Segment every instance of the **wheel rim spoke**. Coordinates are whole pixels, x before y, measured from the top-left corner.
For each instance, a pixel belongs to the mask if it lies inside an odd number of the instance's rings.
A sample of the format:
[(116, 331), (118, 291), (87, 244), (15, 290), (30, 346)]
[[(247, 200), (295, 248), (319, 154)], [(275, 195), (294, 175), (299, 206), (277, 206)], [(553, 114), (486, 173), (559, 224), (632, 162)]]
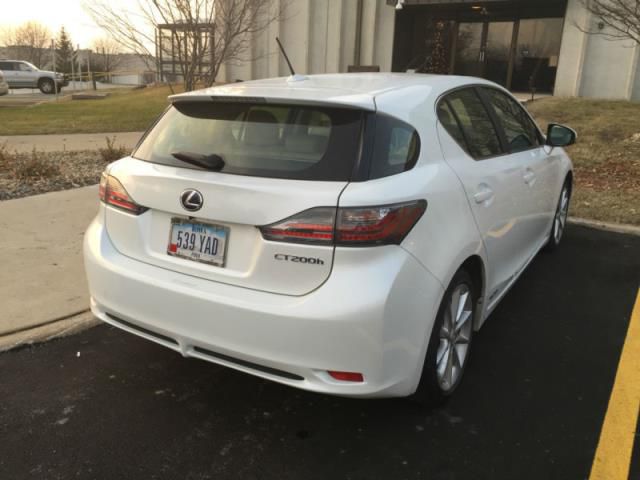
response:
[(455, 353), (455, 348), (449, 348), (448, 352), (446, 365), (444, 377), (445, 383), (445, 388), (450, 389), (453, 385), (453, 369), (454, 365), (453, 365)]
[(455, 325), (458, 326), (461, 318), (464, 312), (467, 302), (469, 298), (469, 293), (470, 292), (466, 291), (460, 294), (458, 301), (458, 304), (456, 308)]
[(465, 326), (471, 317), (473, 313), (469, 310), (464, 310), (462, 311), (460, 316), (456, 323), (455, 330), (456, 336), (460, 335), (462, 330)]
[(459, 372), (462, 367), (461, 354), (456, 345), (452, 350), (452, 358), (453, 356), (452, 362), (453, 366), (452, 367), (452, 374), (455, 369), (455, 372)]
[(564, 190), (563, 193), (562, 199), (561, 210), (563, 213), (563, 214), (567, 212), (568, 211), (568, 207), (569, 199), (568, 194), (566, 190)]
[(568, 214), (569, 202), (569, 196), (568, 191), (566, 188), (562, 191), (556, 214), (554, 219), (553, 232), (554, 239), (556, 243), (560, 242), (566, 223)]
[(460, 303), (460, 298), (461, 294), (460, 289), (455, 289), (452, 295), (449, 311), (451, 326), (455, 325), (455, 321), (458, 317), (459, 312), (458, 311)]
[(443, 340), (440, 345), (437, 356), (437, 364), (438, 374), (441, 376), (444, 371), (444, 367), (447, 365), (445, 359), (447, 356), (452, 345), (447, 340)]
[(440, 338), (443, 339), (449, 339), (451, 334), (451, 324), (452, 326), (451, 316), (449, 311), (445, 311), (443, 324), (440, 331)]

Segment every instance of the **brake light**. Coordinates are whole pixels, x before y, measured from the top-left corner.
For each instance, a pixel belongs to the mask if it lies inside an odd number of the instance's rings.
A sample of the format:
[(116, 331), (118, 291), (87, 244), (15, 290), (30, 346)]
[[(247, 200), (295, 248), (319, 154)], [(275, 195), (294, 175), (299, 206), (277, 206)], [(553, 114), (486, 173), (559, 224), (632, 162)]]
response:
[(321, 245), (362, 246), (400, 244), (426, 210), (427, 203), (424, 199), (405, 203), (372, 207), (320, 207), (307, 210), (281, 221), (260, 228), (263, 238), (272, 241)]
[(99, 185), (99, 196), (101, 201), (116, 208), (138, 215), (148, 210), (149, 209), (136, 203), (129, 195), (121, 183), (114, 177), (103, 173)]

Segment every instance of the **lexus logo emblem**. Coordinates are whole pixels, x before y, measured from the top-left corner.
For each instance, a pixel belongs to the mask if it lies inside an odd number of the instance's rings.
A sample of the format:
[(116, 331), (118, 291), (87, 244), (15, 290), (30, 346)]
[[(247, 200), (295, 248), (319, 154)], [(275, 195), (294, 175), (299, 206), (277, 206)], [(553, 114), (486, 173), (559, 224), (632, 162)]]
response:
[(194, 189), (188, 189), (183, 192), (180, 197), (181, 203), (184, 209), (190, 212), (194, 212), (199, 210), (202, 208), (204, 201), (202, 194), (198, 191)]

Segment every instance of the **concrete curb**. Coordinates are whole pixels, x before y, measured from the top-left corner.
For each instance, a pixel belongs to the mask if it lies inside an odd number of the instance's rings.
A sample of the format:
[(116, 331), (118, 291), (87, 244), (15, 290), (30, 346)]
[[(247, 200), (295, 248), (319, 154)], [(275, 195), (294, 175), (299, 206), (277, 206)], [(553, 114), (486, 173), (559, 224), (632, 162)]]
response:
[(86, 311), (81, 314), (65, 318), (49, 323), (6, 335), (0, 337), (0, 352), (4, 352), (27, 345), (31, 345), (46, 342), (50, 340), (74, 334), (95, 326), (101, 322), (94, 317), (90, 311)]
[(635, 236), (640, 236), (640, 227), (626, 224), (618, 224), (600, 221), (591, 220), (575, 217), (569, 217), (568, 221), (572, 224), (577, 225), (608, 231), (619, 233), (637, 235)]
[(106, 145), (106, 138), (115, 138), (115, 142), (117, 146), (121, 145), (131, 150), (138, 142), (145, 132), (106, 132), (104, 133), (48, 134), (17, 135), (7, 136), (0, 136), (0, 144), (6, 143), (9, 151), (15, 151), (21, 153), (30, 153), (34, 148), (39, 152), (75, 151), (94, 150), (98, 150)]
[(86, 313), (90, 311), (89, 307), (65, 315), (44, 321), (40, 323), (34, 324), (29, 324), (25, 326), (16, 328), (12, 330), (6, 331), (0, 331), (0, 338), (17, 334), (49, 325), (81, 315)]

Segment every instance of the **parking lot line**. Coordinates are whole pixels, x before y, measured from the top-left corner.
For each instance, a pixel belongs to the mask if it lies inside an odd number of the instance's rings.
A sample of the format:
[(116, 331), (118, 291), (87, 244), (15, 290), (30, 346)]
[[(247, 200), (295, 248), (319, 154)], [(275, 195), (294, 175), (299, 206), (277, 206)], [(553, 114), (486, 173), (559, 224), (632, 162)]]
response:
[(640, 291), (639, 289), (631, 316), (612, 391), (600, 436), (589, 479), (594, 480), (627, 480), (631, 461), (638, 415), (640, 408), (640, 341)]

